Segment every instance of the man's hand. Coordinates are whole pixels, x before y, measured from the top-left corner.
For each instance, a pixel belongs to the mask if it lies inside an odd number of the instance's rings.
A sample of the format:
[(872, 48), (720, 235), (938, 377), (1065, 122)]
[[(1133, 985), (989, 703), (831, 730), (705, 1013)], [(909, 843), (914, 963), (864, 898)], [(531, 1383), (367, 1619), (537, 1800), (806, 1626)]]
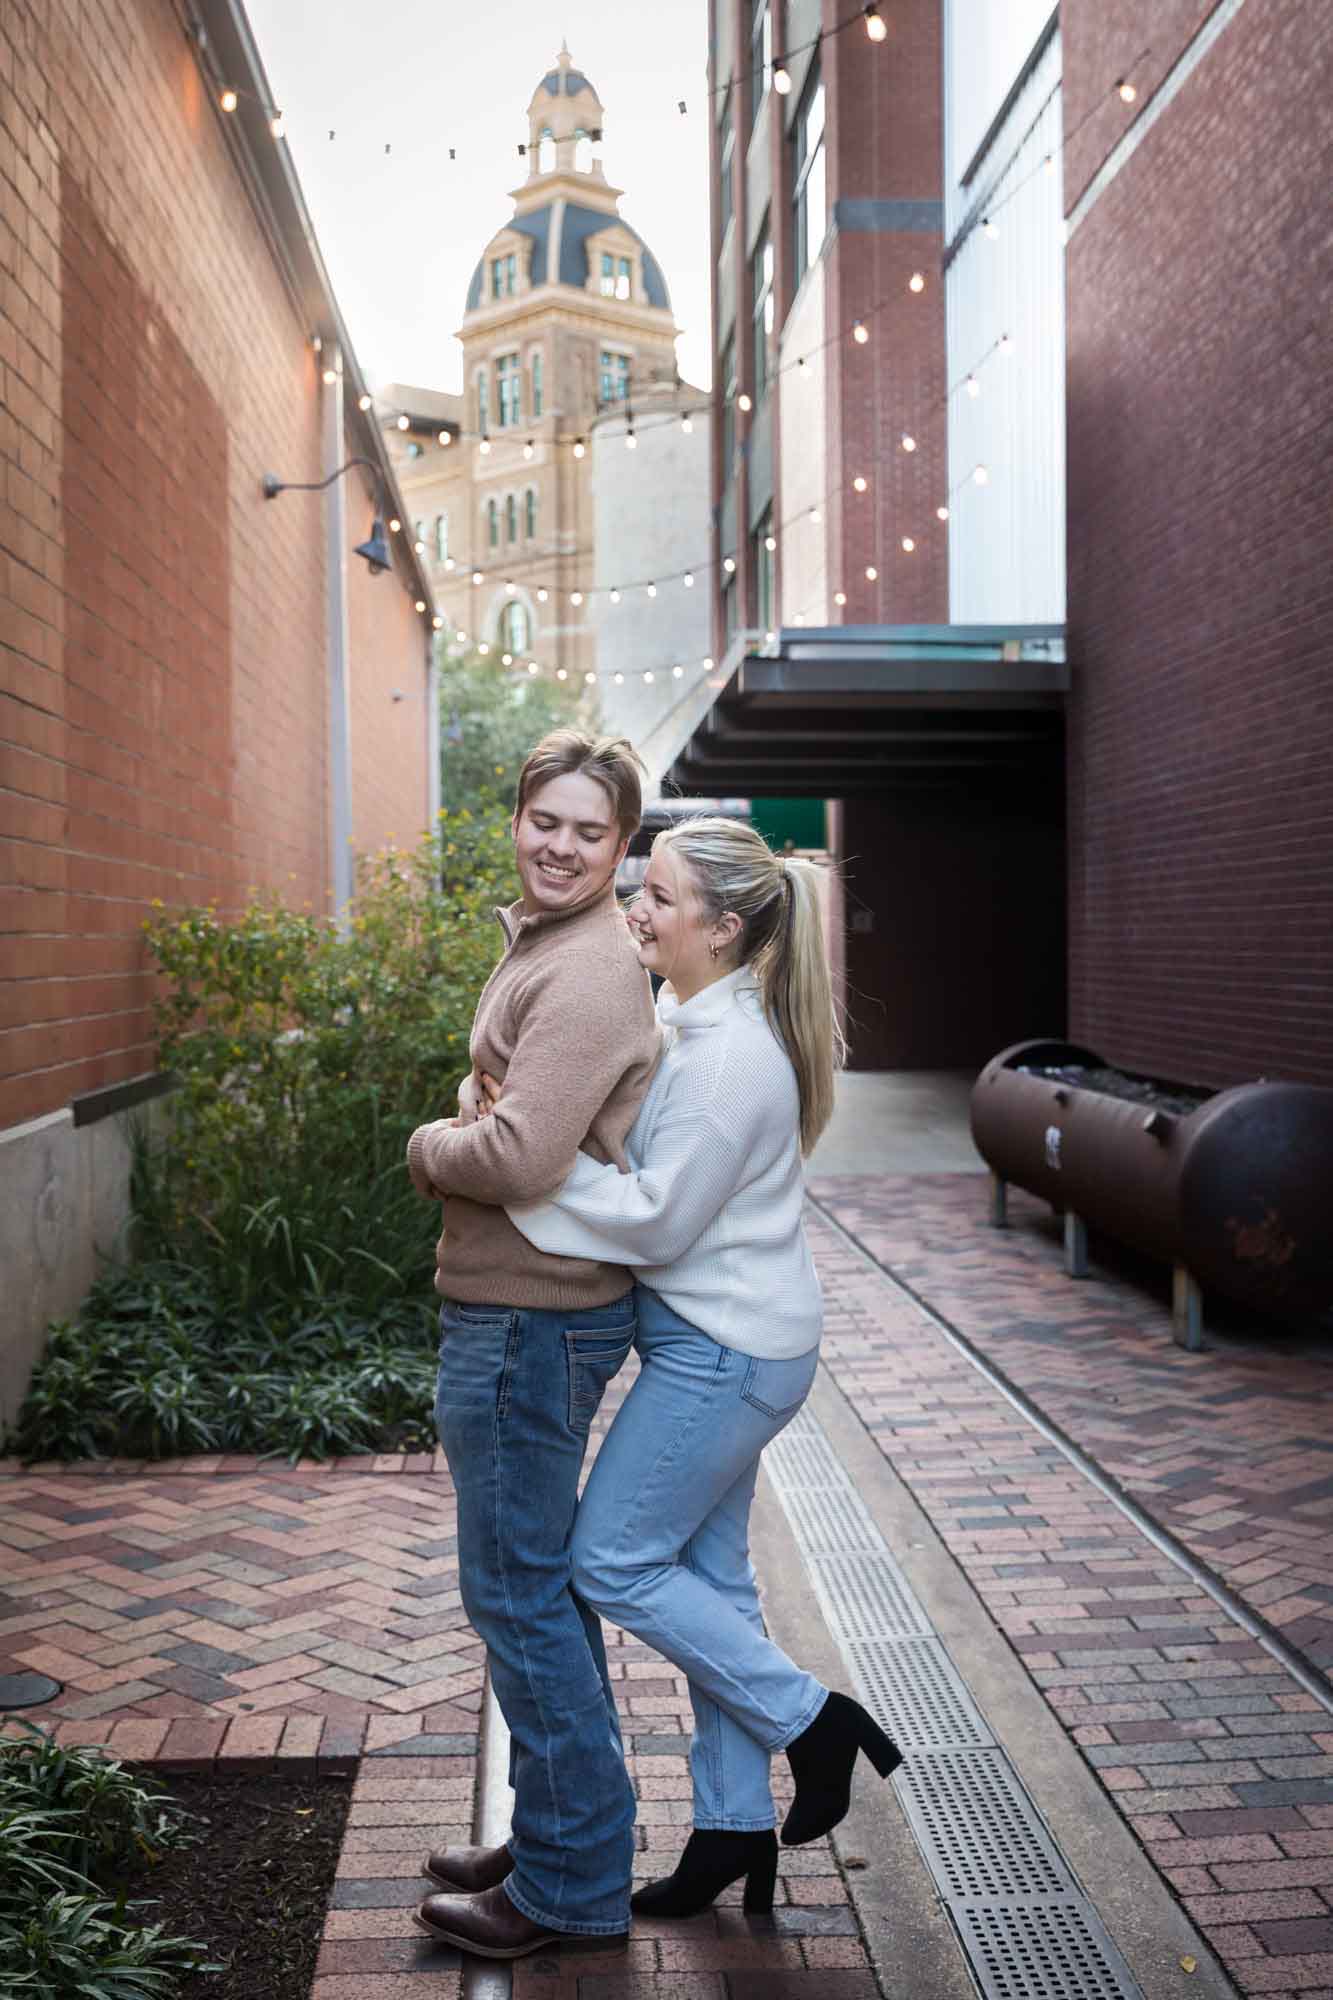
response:
[[(414, 1187), (418, 1193), (427, 1199), (442, 1202), (446, 1195), (423, 1173), (414, 1166), (409, 1157), (408, 1170)], [(461, 1118), (436, 1121), (439, 1126), (454, 1127), (464, 1122)]]
[(503, 1086), (488, 1074), (483, 1072), (480, 1077), (480, 1091), (475, 1115), (480, 1118), (490, 1115), (503, 1094)]
[(467, 1126), (474, 1122), (478, 1115), (478, 1098), (480, 1090), (479, 1078), (475, 1071), (469, 1071), (460, 1084), (458, 1096), (459, 1110), (458, 1125)]

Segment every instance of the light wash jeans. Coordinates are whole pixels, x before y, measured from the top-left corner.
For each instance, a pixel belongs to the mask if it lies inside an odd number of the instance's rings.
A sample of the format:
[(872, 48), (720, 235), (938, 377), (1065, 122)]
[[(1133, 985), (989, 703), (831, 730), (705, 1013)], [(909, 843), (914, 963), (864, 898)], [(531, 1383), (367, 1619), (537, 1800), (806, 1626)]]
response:
[(605, 1389), (628, 1357), (634, 1333), (633, 1301), (629, 1294), (609, 1307), (556, 1312), (444, 1303), (435, 1420), (457, 1492), (460, 1591), (468, 1617), (487, 1646), (493, 1689), (510, 1730), (514, 1869), (504, 1886), (516, 1907), (532, 1920), (556, 1930), (593, 1936), (628, 1930), (635, 1798), (625, 1768), (600, 1624), (571, 1593), (570, 1543), (580, 1475), (592, 1421)]
[(664, 1655), (688, 1677), (695, 1724), (691, 1761), (697, 1829), (758, 1830), (775, 1825), (769, 1761), (808, 1726), (824, 1703), (827, 1689), (791, 1661), (765, 1634), (748, 1547), (748, 1522), (761, 1451), (794, 1416), (807, 1397), (817, 1366), (817, 1349), (790, 1361), (761, 1360), (722, 1346), (673, 1312), (660, 1296), (640, 1284), (634, 1294), (641, 1371), (602, 1444), (579, 1507), (573, 1545), (574, 1589), (594, 1609)]

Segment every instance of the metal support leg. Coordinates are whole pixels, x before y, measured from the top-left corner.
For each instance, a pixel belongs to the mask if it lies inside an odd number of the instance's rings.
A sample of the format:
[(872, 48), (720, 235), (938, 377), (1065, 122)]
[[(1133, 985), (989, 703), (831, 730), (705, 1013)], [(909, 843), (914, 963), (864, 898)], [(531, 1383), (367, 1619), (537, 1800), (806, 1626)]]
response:
[(1202, 1298), (1199, 1285), (1185, 1266), (1176, 1264), (1173, 1273), (1173, 1339), (1191, 1352), (1203, 1350)]
[(1007, 1201), (1007, 1181), (992, 1169), (990, 1176), (990, 1223), (993, 1228), (1006, 1228), (1008, 1224)]
[(1072, 1278), (1084, 1278), (1088, 1275), (1087, 1241), (1086, 1225), (1081, 1217), (1070, 1210), (1066, 1210), (1064, 1220), (1065, 1261), (1067, 1274)]

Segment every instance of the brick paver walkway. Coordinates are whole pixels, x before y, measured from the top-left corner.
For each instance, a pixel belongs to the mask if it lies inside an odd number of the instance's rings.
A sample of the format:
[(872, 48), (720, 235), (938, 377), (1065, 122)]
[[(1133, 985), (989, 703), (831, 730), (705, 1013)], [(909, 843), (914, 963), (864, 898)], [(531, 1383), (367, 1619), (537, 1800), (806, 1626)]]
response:
[[(1333, 1717), (1130, 1523), (959, 1354), (911, 1300), (816, 1219), (811, 1230), (829, 1309), (824, 1355), (829, 1369), (972, 1581), (1003, 1635), (1244, 1993), (1333, 2000)], [(1311, 1386), (1330, 1387), (1324, 1361), (1264, 1350), (1191, 1356), (1171, 1344), (1166, 1313), (1110, 1284), (1072, 1284), (1058, 1269), (1058, 1245), (981, 1233), (985, 1185), (969, 1176), (929, 1191), (859, 1181), (818, 1187), (843, 1222), (1002, 1364), (1006, 1372), (1129, 1485), (1137, 1463), (1129, 1439), (1141, 1418), (1151, 1463), (1138, 1496), (1171, 1494), (1167, 1432), (1176, 1425), (1175, 1454), (1192, 1468), (1188, 1501), (1207, 1480), (1234, 1492), (1251, 1541), (1285, 1552), (1248, 1558), (1313, 1566), (1304, 1551), (1328, 1532), (1303, 1491), (1254, 1500), (1244, 1480), (1243, 1410), (1250, 1409), (1249, 1453), (1261, 1468), (1292, 1453), (1298, 1427), (1312, 1428)], [(1209, 1465), (1208, 1412), (1215, 1412), (1227, 1448)], [(1223, 1526), (1214, 1545), (1233, 1558), (1231, 1584), (1244, 1564)], [(1180, 1502), (1170, 1525), (1198, 1521)], [(1270, 1449), (1266, 1441), (1275, 1412), (1284, 1427)]]
[(1333, 1673), (1333, 1340), (1282, 1331), (1226, 1310), (1208, 1352), (1190, 1353), (1172, 1341), (1163, 1269), (1157, 1294), (1117, 1273), (1076, 1281), (1064, 1275), (1060, 1234), (1045, 1204), (1011, 1189), (1009, 1231), (989, 1229), (984, 1176), (941, 1175), (829, 1179), (813, 1188), (843, 1226), (963, 1333), (1142, 1506), (1312, 1663)]

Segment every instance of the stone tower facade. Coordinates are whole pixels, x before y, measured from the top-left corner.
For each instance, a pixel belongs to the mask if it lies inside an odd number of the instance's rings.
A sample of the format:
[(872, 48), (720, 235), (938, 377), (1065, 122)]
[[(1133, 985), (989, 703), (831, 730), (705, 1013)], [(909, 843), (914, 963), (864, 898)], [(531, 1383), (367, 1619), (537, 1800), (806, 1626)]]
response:
[(596, 91), (563, 46), (554, 67), (542, 77), (527, 108), (526, 180), (511, 192), (513, 215), (485, 246), (470, 283), (461, 328), (465, 386), (461, 396), (392, 384), (377, 399), (411, 517), (401, 528), (421, 541), (446, 627), (472, 645), (573, 681), (597, 673), (591, 431), (599, 416), (633, 414), (636, 395), (654, 406), (653, 422), (662, 422), (662, 390), (676, 384), (676, 329), (664, 276), (650, 250), (620, 214), (621, 191), (608, 183), (598, 154), (606, 116)]

